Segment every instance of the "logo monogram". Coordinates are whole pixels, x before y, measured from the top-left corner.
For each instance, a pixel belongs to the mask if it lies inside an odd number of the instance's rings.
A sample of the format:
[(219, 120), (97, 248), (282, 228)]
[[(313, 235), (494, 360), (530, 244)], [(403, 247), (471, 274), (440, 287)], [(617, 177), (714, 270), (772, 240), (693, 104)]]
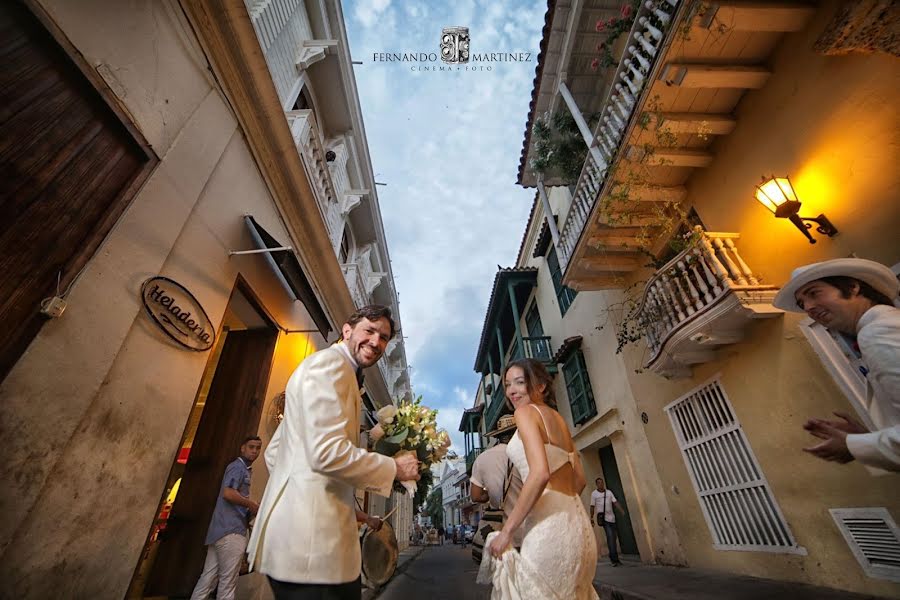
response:
[(470, 39), (468, 27), (448, 27), (442, 29), (441, 42), (440, 46), (441, 52), (441, 60), (446, 63), (452, 64), (469, 63), (469, 45)]

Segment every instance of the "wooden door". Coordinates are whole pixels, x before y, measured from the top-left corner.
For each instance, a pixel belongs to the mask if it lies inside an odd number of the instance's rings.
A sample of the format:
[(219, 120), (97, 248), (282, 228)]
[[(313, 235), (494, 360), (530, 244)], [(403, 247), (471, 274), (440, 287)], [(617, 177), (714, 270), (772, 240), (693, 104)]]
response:
[(246, 436), (257, 435), (277, 332), (268, 329), (228, 332), (217, 365), (175, 502), (165, 530), (160, 536), (160, 545), (144, 591), (145, 596), (190, 596), (202, 569), (206, 553), (204, 542), (212, 514), (220, 489), (225, 467), (238, 456), (240, 444)]
[(0, 224), (0, 324), (0, 381), (4, 378), (46, 320), (40, 311), (42, 301), (66, 290), (105, 238), (156, 160), (118, 118), (93, 85), (39, 21), (21, 2), (0, 1)]

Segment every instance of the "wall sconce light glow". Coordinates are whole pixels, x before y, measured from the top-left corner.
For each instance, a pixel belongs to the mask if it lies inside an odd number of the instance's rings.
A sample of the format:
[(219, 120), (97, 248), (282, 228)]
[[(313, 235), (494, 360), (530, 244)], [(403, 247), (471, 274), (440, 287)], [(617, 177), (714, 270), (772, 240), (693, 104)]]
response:
[(832, 237), (837, 234), (837, 230), (823, 213), (814, 218), (800, 217), (798, 213), (801, 205), (789, 177), (777, 177), (771, 176), (767, 178), (764, 176), (761, 183), (756, 186), (755, 198), (778, 218), (787, 218), (805, 235), (811, 244), (817, 243), (808, 231), (813, 225), (804, 221), (809, 221), (817, 223), (816, 232)]

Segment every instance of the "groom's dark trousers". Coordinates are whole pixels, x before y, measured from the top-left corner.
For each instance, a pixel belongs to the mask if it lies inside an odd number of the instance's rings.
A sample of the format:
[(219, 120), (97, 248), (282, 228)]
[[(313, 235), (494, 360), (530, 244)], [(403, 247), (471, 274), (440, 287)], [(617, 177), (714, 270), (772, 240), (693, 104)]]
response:
[(338, 584), (312, 584), (283, 582), (268, 578), (276, 600), (361, 600), (361, 578), (350, 582)]

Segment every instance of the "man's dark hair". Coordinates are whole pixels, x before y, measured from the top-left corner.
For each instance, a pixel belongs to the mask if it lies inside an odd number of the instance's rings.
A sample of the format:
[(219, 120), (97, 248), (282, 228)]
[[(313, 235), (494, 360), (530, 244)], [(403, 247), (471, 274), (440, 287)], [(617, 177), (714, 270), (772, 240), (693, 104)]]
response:
[(495, 437), (498, 443), (501, 443), (505, 444), (509, 442), (513, 436), (516, 430), (512, 429), (511, 430), (498, 434)]
[(390, 307), (375, 304), (362, 307), (348, 317), (346, 323), (353, 327), (364, 319), (374, 322), (383, 318), (387, 320), (390, 326), (390, 338), (393, 338), (395, 331), (395, 324)]
[(242, 441), (241, 446), (245, 445), (246, 444), (251, 441), (260, 441), (261, 443), (261, 438), (257, 435), (253, 435), (255, 436), (248, 436)]
[(886, 305), (893, 306), (893, 302), (884, 294), (876, 290), (869, 284), (861, 280), (847, 276), (831, 276), (821, 278), (822, 281), (836, 288), (840, 291), (843, 298), (850, 298), (855, 285), (859, 287), (859, 295), (869, 299), (873, 304), (878, 305), (882, 304)]
[(595, 483), (599, 481), (602, 481), (603, 479), (602, 477), (598, 477), (595, 479)]

